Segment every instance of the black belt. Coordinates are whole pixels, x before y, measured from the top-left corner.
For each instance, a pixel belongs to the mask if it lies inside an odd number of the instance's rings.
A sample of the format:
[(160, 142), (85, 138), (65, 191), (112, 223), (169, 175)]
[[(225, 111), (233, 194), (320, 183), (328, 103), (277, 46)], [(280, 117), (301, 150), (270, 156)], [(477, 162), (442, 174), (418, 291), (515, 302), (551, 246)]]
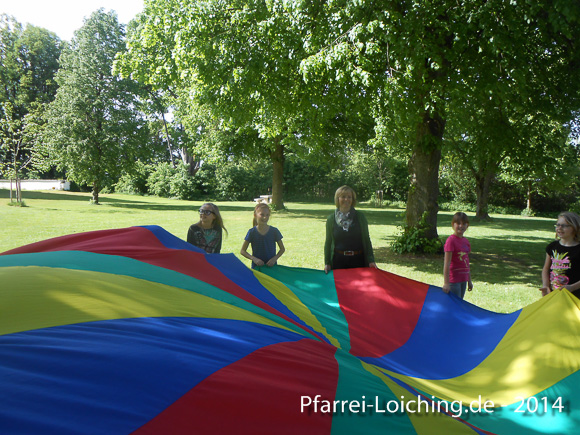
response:
[(354, 256), (363, 254), (363, 251), (345, 251), (335, 250), (335, 252), (345, 256)]

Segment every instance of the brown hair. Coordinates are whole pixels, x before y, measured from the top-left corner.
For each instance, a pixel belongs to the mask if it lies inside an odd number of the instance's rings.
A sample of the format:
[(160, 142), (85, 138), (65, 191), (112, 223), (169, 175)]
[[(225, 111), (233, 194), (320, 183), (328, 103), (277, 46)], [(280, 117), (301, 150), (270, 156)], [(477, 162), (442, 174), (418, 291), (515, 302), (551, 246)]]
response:
[[(213, 220), (212, 226), (215, 228), (221, 227), (226, 233), (227, 235), (227, 229), (226, 229), (222, 218), (218, 206), (212, 203), (205, 203), (200, 206), (200, 210), (202, 206), (209, 206), (215, 217), (214, 222)], [(201, 224), (201, 218), (197, 224), (199, 227)]]
[(337, 189), (335, 193), (334, 200), (336, 207), (339, 208), (339, 197), (346, 193), (350, 193), (352, 196), (352, 207), (355, 207), (356, 203), (357, 203), (356, 198), (356, 194), (354, 190), (349, 186), (347, 185), (343, 185)]
[(580, 216), (573, 212), (567, 211), (559, 214), (557, 218), (564, 218), (569, 225), (573, 228), (575, 232), (574, 239), (575, 241), (580, 242)]
[(270, 208), (267, 203), (263, 203), (263, 202), (257, 204), (254, 209), (253, 222), (253, 226), (257, 226), (258, 222), (257, 224), (256, 213), (257, 213), (259, 209), (266, 208), (269, 210), (270, 210)]
[(454, 223), (465, 223), (469, 225), (469, 217), (463, 212), (457, 212), (453, 215), (451, 223), (452, 227)]

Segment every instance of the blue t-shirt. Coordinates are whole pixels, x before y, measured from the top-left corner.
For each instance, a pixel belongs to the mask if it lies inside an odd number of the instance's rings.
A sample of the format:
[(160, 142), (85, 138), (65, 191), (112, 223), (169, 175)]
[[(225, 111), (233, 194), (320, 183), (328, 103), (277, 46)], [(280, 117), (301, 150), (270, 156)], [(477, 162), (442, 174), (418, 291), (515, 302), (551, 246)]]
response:
[[(256, 227), (251, 228), (248, 232), (245, 238), (246, 241), (250, 242), (252, 249), (252, 255), (260, 259), (265, 263), (276, 255), (276, 243), (283, 238), (280, 232), (277, 228), (270, 226), (268, 232), (264, 235), (260, 234)], [(252, 263), (252, 269), (257, 266), (253, 261)]]

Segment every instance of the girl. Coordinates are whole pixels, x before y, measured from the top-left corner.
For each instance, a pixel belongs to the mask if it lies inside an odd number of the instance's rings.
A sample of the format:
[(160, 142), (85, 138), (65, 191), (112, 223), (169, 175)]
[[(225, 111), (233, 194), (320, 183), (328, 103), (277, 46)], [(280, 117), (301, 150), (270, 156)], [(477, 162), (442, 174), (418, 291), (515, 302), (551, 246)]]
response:
[(451, 292), (462, 299), (464, 298), (466, 287), (472, 292), (473, 286), (471, 279), (469, 262), (470, 242), (463, 236), (469, 225), (469, 218), (464, 212), (456, 212), (452, 219), (453, 234), (449, 236), (444, 246), (445, 255), (444, 260), (444, 284), (442, 289), (446, 293)]
[(580, 298), (580, 216), (572, 212), (564, 212), (559, 215), (555, 227), (557, 240), (549, 244), (546, 249), (546, 257), (544, 266), (542, 272), (542, 278), (543, 286), (541, 290), (543, 297), (552, 291), (557, 290), (566, 289), (576, 296)]
[[(265, 264), (270, 267), (275, 265), (277, 261), (285, 251), (280, 231), (276, 228), (268, 225), (268, 221), (270, 217), (270, 209), (268, 205), (264, 203), (258, 203), (254, 210), (253, 227), (248, 232), (240, 252), (242, 256), (246, 257), (252, 261), (252, 269), (258, 266), (262, 266)], [(247, 247), (252, 244), (252, 256), (247, 251)], [(278, 253), (276, 253), (276, 243), (279, 248)]]
[(202, 249), (208, 253), (220, 253), (222, 242), (222, 230), (227, 231), (224, 225), (223, 220), (220, 214), (218, 206), (212, 203), (205, 203), (199, 208), (200, 221), (190, 226), (187, 235), (187, 242)]

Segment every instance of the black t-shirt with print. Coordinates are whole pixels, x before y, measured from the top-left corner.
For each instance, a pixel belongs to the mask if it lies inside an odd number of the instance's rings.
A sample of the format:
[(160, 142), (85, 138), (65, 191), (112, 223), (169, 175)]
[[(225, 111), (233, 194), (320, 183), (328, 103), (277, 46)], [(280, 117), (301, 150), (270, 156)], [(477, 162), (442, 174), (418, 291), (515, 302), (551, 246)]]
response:
[[(553, 290), (568, 284), (573, 284), (580, 281), (580, 244), (573, 246), (564, 246), (557, 240), (547, 245), (546, 252), (550, 257), (552, 262), (551, 267), (550, 280)], [(580, 298), (580, 289), (573, 292), (575, 296)]]

